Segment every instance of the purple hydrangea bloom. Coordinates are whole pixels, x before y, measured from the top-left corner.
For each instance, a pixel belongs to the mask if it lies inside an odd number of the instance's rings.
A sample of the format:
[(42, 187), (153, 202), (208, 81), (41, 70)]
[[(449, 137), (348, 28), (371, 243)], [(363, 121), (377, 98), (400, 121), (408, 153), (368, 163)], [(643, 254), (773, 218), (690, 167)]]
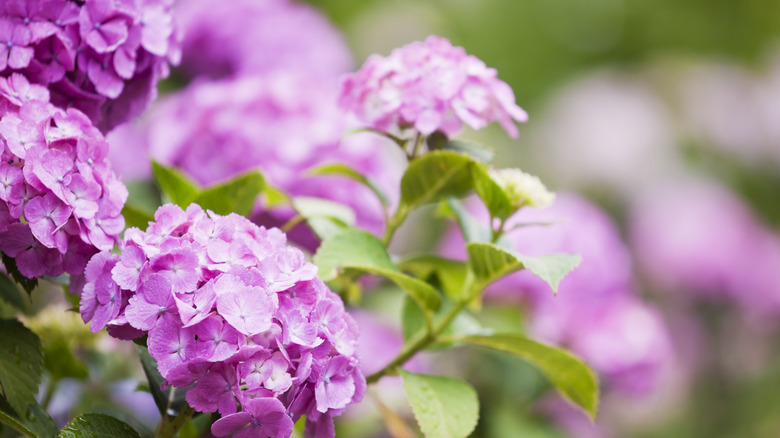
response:
[(430, 35), (424, 42), (416, 42), (394, 50), (388, 57), (373, 54), (356, 73), (349, 75), (343, 80), (340, 101), (341, 106), (355, 115), (360, 122), (369, 128), (396, 134), (409, 127), (427, 135), (439, 130), (450, 137), (460, 131), (464, 124), (474, 129), (479, 129), (496, 120), (511, 137), (519, 135), (514, 122), (525, 122), (528, 114), (515, 104), (515, 97), (510, 87), (504, 82), (498, 79), (496, 70), (488, 67), (479, 59), (466, 53), (463, 48), (454, 46), (445, 38)]
[(46, 86), (52, 91), (52, 103), (62, 108), (75, 107), (85, 113), (104, 132), (137, 116), (156, 95), (157, 80), (168, 76), (169, 63), (177, 64), (180, 53), (180, 42), (171, 14), (172, 0), (145, 0), (131, 1), (97, 0), (84, 1), (66, 0), (10, 0), (0, 4), (0, 75), (7, 76), (14, 72), (22, 73), (34, 83)]
[[(610, 218), (597, 207), (577, 195), (564, 193), (558, 195), (551, 207), (541, 209), (525, 208), (510, 218), (506, 225), (508, 241), (518, 253), (536, 256), (557, 253), (575, 253), (582, 257), (582, 264), (561, 281), (557, 296), (553, 295), (546, 283), (525, 270), (512, 274), (490, 286), (485, 294), (485, 300), (519, 302), (529, 308), (528, 333), (543, 340), (565, 346), (580, 355), (602, 375), (606, 384), (626, 393), (640, 395), (653, 391), (668, 369), (673, 354), (670, 338), (663, 320), (657, 311), (640, 300), (635, 291), (630, 256), (617, 228)], [(463, 240), (454, 228), (445, 238), (442, 254), (463, 257)], [(488, 220), (482, 203), (474, 202), (467, 205), (477, 218)], [(524, 223), (551, 223), (547, 225), (525, 226), (512, 230), (515, 225)]]
[[(148, 143), (148, 155), (161, 163), (178, 167), (202, 184), (209, 184), (232, 177), (240, 172), (258, 168), (272, 185), (292, 195), (325, 198), (351, 207), (356, 213), (357, 225), (379, 233), (384, 225), (381, 203), (369, 189), (345, 177), (307, 175), (305, 170), (327, 163), (344, 163), (367, 175), (393, 199), (402, 171), (403, 157), (398, 148), (383, 139), (369, 133), (356, 134), (341, 138), (347, 124), (344, 114), (337, 108), (335, 96), (323, 80), (297, 74), (281, 72), (262, 76), (193, 83), (183, 91), (162, 99), (150, 113), (147, 124), (142, 127), (141, 143)], [(276, 209), (257, 219), (259, 223), (272, 224), (285, 221), (292, 213)], [(214, 257), (214, 262), (223, 263), (224, 258)], [(241, 251), (236, 247), (219, 252)]]
[(127, 196), (127, 189), (117, 179), (105, 157), (108, 145), (101, 134), (82, 113), (75, 109), (63, 110), (48, 103), (48, 91), (43, 86), (30, 84), (22, 74), (15, 73), (6, 78), (0, 77), (0, 143), (3, 147), (0, 159), (0, 203), (9, 220), (0, 222), (0, 250), (14, 258), (21, 273), (30, 279), (43, 275), (57, 276), (66, 272), (73, 275), (82, 275), (88, 259), (100, 250), (112, 250), (124, 225), (121, 211)]
[[(146, 335), (150, 354), (156, 359), (160, 373), (172, 386), (187, 387), (187, 403), (200, 412), (220, 412), (224, 417), (213, 424), (212, 433), (221, 437), (237, 431), (236, 436), (290, 436), (293, 422), (306, 415), (308, 433), (334, 437), (332, 417), (339, 414), (350, 404), (361, 400), (365, 390), (365, 380), (356, 360), (357, 327), (340, 300), (316, 276), (316, 268), (305, 260), (300, 250), (287, 246), (285, 235), (277, 229), (260, 227), (237, 215), (220, 216), (193, 204), (185, 210), (170, 204), (160, 207), (145, 232), (133, 227), (125, 232), (122, 255), (100, 252), (89, 262), (82, 294), (82, 316), (94, 332), (108, 325), (109, 333), (124, 338)], [(242, 244), (240, 263), (221, 263), (234, 243)]]
[(341, 34), (313, 7), (290, 0), (232, 0), (228, 2), (215, 2), (211, 0), (180, 0), (175, 7), (180, 27), (183, 32), (181, 73), (190, 77), (207, 76), (215, 79), (231, 76), (264, 74), (277, 71), (307, 71), (319, 77), (335, 78), (353, 68), (351, 54)]
[(733, 301), (749, 312), (766, 316), (776, 316), (780, 310), (780, 272), (777, 268), (780, 257), (780, 237), (761, 223), (748, 205), (727, 189), (711, 182), (677, 180), (647, 193), (635, 201), (630, 218), (630, 234), (641, 270), (650, 284), (661, 291), (673, 293), (675, 297), (685, 299), (693, 297), (708, 299)]

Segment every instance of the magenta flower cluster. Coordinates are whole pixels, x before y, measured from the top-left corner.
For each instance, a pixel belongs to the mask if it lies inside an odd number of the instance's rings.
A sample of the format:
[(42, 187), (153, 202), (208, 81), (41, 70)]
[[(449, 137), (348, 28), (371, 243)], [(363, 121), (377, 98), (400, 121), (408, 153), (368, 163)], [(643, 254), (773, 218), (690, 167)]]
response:
[(86, 281), (81, 298), (81, 316), (95, 332), (108, 325), (110, 334), (126, 340), (148, 334), (147, 344), (162, 376), (175, 387), (193, 386), (185, 393), (189, 405), (201, 412), (221, 412), (222, 418), (213, 424), (212, 433), (221, 437), (240, 430), (236, 436), (290, 436), (294, 422), (305, 414), (309, 436), (334, 437), (332, 417), (339, 414), (348, 404), (361, 400), (365, 390), (365, 380), (358, 368), (356, 355), (357, 327), (340, 300), (316, 275), (316, 267), (306, 261), (301, 251), (286, 245), (286, 237), (279, 229), (259, 227), (239, 215), (218, 216), (194, 204), (185, 210), (170, 203), (159, 208), (145, 232), (133, 227), (126, 231), (122, 255), (102, 252), (92, 258), (86, 268)]
[(44, 275), (57, 276), (65, 272), (75, 275), (82, 273), (89, 258), (100, 250), (112, 250), (125, 224), (121, 212), (128, 194), (126, 188), (115, 176), (106, 158), (108, 145), (102, 135), (84, 114), (75, 109), (61, 110), (48, 102), (49, 93), (44, 87), (30, 84), (22, 74), (13, 74), (7, 78), (0, 77), (0, 143), (2, 150), (0, 165), (0, 250), (14, 259), (21, 274), (31, 279)]
[(140, 114), (155, 96), (157, 80), (168, 75), (168, 62), (177, 63), (180, 53), (171, 13), (172, 0), (5, 0), (0, 5), (0, 74), (6, 76), (11, 72), (22, 72), (30, 81), (50, 87), (52, 103), (63, 108), (75, 107), (86, 113), (103, 132)]
[(463, 48), (454, 46), (445, 38), (430, 35), (424, 42), (416, 42), (392, 51), (388, 58), (377, 55), (370, 56), (360, 70), (348, 76), (343, 80), (340, 103), (343, 108), (353, 113), (366, 127), (395, 134), (409, 127), (427, 135), (439, 130), (449, 137), (459, 132), (464, 124), (479, 130), (495, 120), (514, 138), (519, 134), (513, 121), (524, 122), (528, 119), (526, 112), (516, 105), (514, 93), (506, 83), (498, 79), (496, 70), (488, 67), (479, 59), (466, 53)]

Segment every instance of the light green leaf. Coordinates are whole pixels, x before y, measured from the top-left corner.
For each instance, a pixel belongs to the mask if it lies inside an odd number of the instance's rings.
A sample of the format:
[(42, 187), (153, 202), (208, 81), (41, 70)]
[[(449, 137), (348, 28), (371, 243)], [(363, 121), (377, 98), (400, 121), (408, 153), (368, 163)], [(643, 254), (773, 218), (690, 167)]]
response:
[(52, 418), (48, 414), (39, 404), (35, 403), (28, 405), (26, 411), (23, 416), (18, 415), (5, 399), (0, 396), (0, 422), (9, 426), (26, 437), (33, 438), (47, 438), (57, 436), (59, 430)]
[(35, 403), (35, 396), (38, 392), (43, 366), (43, 356), (39, 337), (17, 320), (1, 319), (0, 324), (0, 383), (2, 392), (10, 405), (19, 415), (24, 415), (27, 411), (28, 406)]
[(76, 418), (66, 425), (60, 433), (59, 438), (139, 438), (139, 434), (129, 425), (113, 417), (107, 415), (95, 413), (87, 413)]
[(264, 197), (264, 207), (271, 208), (281, 204), (285, 204), (289, 201), (288, 196), (281, 190), (277, 188), (272, 186), (266, 181), (265, 187), (263, 191)]
[(382, 242), (370, 233), (355, 229), (348, 229), (323, 241), (313, 258), (313, 262), (318, 266), (320, 277), (325, 281), (335, 280), (339, 268), (349, 268), (380, 275), (386, 277), (408, 292), (421, 308), (427, 311), (437, 309), (441, 301), (440, 295), (433, 287), (422, 281), (402, 273), (392, 262)]
[(0, 272), (0, 298), (4, 301), (20, 310), (24, 310), (24, 302), (22, 298), (21, 292), (17, 284), (5, 275)]
[(487, 285), (504, 276), (522, 269), (528, 269), (536, 276), (547, 282), (554, 292), (557, 293), (558, 286), (563, 277), (579, 265), (582, 257), (572, 254), (556, 254), (541, 256), (525, 256), (512, 251), (500, 248), (496, 245), (484, 243), (467, 243), (469, 257), (469, 264), (475, 275), (478, 284)]
[(517, 210), (511, 199), (502, 187), (498, 185), (488, 172), (488, 167), (484, 165), (475, 165), (473, 169), (474, 187), (476, 192), (482, 200), (490, 213), (492, 217), (504, 220), (514, 214)]
[(328, 164), (309, 170), (308, 173), (312, 175), (338, 175), (347, 177), (360, 183), (367, 187), (374, 192), (380, 201), (385, 207), (389, 205), (389, 201), (385, 193), (373, 182), (361, 173), (350, 167), (344, 164), (338, 163)]
[(439, 204), (437, 213), (441, 216), (449, 218), (454, 218), (457, 223), (462, 234), (465, 242), (490, 242), (492, 235), (488, 224), (484, 224), (472, 216), (465, 208), (462, 202), (457, 199), (451, 197), (444, 200)]
[(200, 188), (179, 170), (174, 168), (164, 166), (154, 160), (152, 163), (152, 174), (161, 191), (164, 203), (171, 202), (185, 209), (200, 192)]
[(292, 199), (292, 204), (297, 213), (306, 220), (308, 224), (318, 237), (323, 240), (341, 232), (346, 228), (354, 226), (356, 218), (354, 211), (348, 206), (332, 201), (320, 198), (312, 197), (297, 197)]
[(591, 368), (579, 359), (566, 351), (539, 343), (518, 334), (496, 334), (489, 336), (469, 336), (461, 339), (462, 341), (510, 353), (524, 359), (538, 367), (547, 377), (553, 385), (557, 388), (570, 400), (588, 412), (591, 417), (595, 419), (598, 410), (599, 392), (599, 384), (596, 375)]
[(464, 196), (473, 186), (471, 171), (474, 161), (466, 155), (449, 151), (434, 151), (412, 161), (402, 177), (401, 186), (401, 204), (410, 209), (427, 203), (434, 202), (449, 196)]
[(199, 192), (193, 197), (192, 202), (196, 203), (205, 209), (211, 210), (220, 215), (226, 215), (233, 212), (243, 216), (248, 216), (251, 212), (257, 197), (263, 190), (265, 183), (264, 177), (259, 172), (255, 170), (240, 175), (226, 182), (211, 186)]
[(137, 227), (142, 230), (145, 230), (150, 222), (154, 221), (153, 213), (147, 211), (141, 208), (126, 203), (122, 210), (122, 215), (124, 218), (126, 227)]
[(479, 415), (479, 404), (476, 392), (469, 384), (461, 380), (447, 377), (412, 373), (401, 370), (404, 389), (416, 419), (422, 431), (426, 437), (439, 438), (452, 438), (467, 437), (476, 426)]

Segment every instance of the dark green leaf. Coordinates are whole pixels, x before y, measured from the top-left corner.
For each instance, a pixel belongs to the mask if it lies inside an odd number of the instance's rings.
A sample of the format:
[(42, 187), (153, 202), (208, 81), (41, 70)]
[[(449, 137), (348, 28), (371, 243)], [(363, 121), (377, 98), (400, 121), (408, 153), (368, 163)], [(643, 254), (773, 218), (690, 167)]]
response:
[(405, 260), (398, 265), (402, 270), (411, 272), (418, 278), (426, 279), (431, 276), (436, 276), (441, 287), (448, 297), (454, 301), (458, 300), (462, 294), (468, 268), (467, 264), (464, 262), (443, 258), (435, 255), (421, 255)]
[(338, 163), (333, 164), (327, 164), (313, 169), (308, 172), (313, 175), (338, 175), (347, 177), (360, 183), (367, 187), (374, 192), (380, 201), (386, 207), (389, 203), (387, 196), (378, 186), (361, 173), (350, 167), (344, 164)]
[(10, 274), (14, 281), (15, 281), (29, 294), (38, 286), (38, 278), (30, 279), (21, 274), (19, 271), (14, 258), (8, 256), (4, 253), (2, 253), (2, 262), (6, 269), (6, 272)]
[(256, 170), (240, 175), (224, 183), (211, 186), (198, 193), (193, 197), (192, 202), (196, 203), (205, 209), (209, 209), (220, 215), (226, 215), (233, 212), (247, 217), (251, 212), (257, 197), (263, 190), (265, 183), (263, 176)]
[(139, 356), (144, 373), (146, 375), (149, 389), (157, 406), (161, 416), (176, 416), (186, 405), (185, 394), (187, 389), (183, 388), (176, 388), (169, 385), (164, 391), (161, 389), (164, 379), (159, 373), (155, 359), (150, 356), (146, 347), (136, 344), (136, 350)]
[(411, 162), (404, 174), (401, 183), (401, 203), (406, 207), (411, 209), (427, 203), (434, 202), (449, 196), (464, 196), (473, 186), (473, 179), (471, 175), (471, 168), (475, 163), (466, 155), (449, 151), (436, 151), (427, 154)]
[(498, 218), (504, 220), (514, 214), (518, 208), (512, 201), (510, 197), (506, 192), (490, 175), (487, 166), (483, 165), (475, 165), (473, 169), (474, 186), (476, 192), (482, 200), (493, 218)]
[(0, 296), (4, 301), (20, 310), (24, 310), (24, 302), (19, 287), (9, 278), (0, 272)]
[(35, 396), (38, 392), (43, 366), (43, 356), (39, 337), (17, 320), (1, 319), (0, 324), (0, 363), (0, 385), (5, 398), (14, 410), (21, 415), (27, 412), (28, 406), (35, 403)]
[(409, 293), (412, 298), (426, 311), (436, 309), (440, 306), (441, 297), (435, 289), (426, 283), (403, 273), (393, 264), (382, 242), (369, 233), (355, 229), (348, 229), (323, 241), (313, 259), (314, 263), (319, 267), (319, 276), (327, 282), (337, 277), (338, 268), (347, 268), (354, 269), (383, 276), (394, 282)]
[(462, 339), (463, 341), (510, 353), (522, 358), (538, 367), (548, 378), (567, 398), (581, 407), (595, 419), (598, 410), (599, 390), (598, 380), (595, 373), (583, 361), (563, 350), (542, 344), (518, 334), (496, 334), (489, 336), (469, 336)]
[(113, 417), (107, 415), (95, 413), (87, 413), (76, 418), (66, 425), (60, 433), (59, 438), (139, 438), (139, 434), (129, 425)]
[(522, 255), (510, 250), (506, 250), (492, 244), (474, 242), (466, 244), (469, 256), (469, 263), (478, 283), (482, 285), (487, 285), (504, 276), (522, 269), (528, 269), (535, 275), (543, 280), (557, 293), (558, 286), (563, 277), (579, 265), (582, 257), (571, 254), (555, 254), (535, 257)]
[(476, 426), (479, 415), (479, 404), (476, 392), (469, 384), (463, 381), (447, 377), (411, 373), (401, 370), (405, 392), (421, 430), (427, 437), (446, 438), (452, 438), (467, 437)]
[(18, 415), (11, 406), (0, 396), (0, 423), (6, 424), (26, 437), (35, 438), (51, 438), (56, 437), (59, 431), (53, 420), (43, 408), (39, 404), (35, 403), (28, 405), (27, 409), (23, 416)]
[(180, 171), (174, 168), (166, 167), (154, 161), (152, 163), (152, 171), (154, 178), (160, 189), (163, 197), (163, 202), (170, 202), (185, 208), (190, 204), (200, 191), (199, 187)]

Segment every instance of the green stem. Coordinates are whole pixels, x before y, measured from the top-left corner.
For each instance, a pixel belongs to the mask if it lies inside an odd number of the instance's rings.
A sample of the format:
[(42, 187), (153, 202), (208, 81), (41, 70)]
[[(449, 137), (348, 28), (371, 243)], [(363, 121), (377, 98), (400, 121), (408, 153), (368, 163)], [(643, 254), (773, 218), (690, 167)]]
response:
[(433, 329), (417, 335), (407, 344), (404, 347), (394, 359), (378, 372), (368, 376), (366, 380), (368, 384), (375, 383), (385, 376), (396, 373), (396, 368), (401, 366), (414, 356), (417, 353), (438, 339), (440, 334), (447, 329), (463, 308), (477, 296), (482, 288), (477, 286), (476, 288), (472, 278), (467, 278), (464, 288), (464, 298), (458, 302), (456, 304)]
[(497, 243), (498, 240), (504, 232), (505, 222), (506, 224), (506, 219), (501, 219), (500, 223), (498, 228), (496, 229), (491, 230), (491, 243), (493, 244)]
[(385, 247), (388, 247), (394, 235), (397, 230), (403, 223), (407, 217), (409, 212), (408, 208), (402, 205), (399, 205), (395, 213), (391, 219), (387, 223), (383, 240)]
[(173, 438), (178, 432), (192, 417), (195, 413), (194, 409), (187, 404), (184, 409), (170, 422), (166, 421), (169, 417), (166, 417), (161, 424), (154, 438)]

